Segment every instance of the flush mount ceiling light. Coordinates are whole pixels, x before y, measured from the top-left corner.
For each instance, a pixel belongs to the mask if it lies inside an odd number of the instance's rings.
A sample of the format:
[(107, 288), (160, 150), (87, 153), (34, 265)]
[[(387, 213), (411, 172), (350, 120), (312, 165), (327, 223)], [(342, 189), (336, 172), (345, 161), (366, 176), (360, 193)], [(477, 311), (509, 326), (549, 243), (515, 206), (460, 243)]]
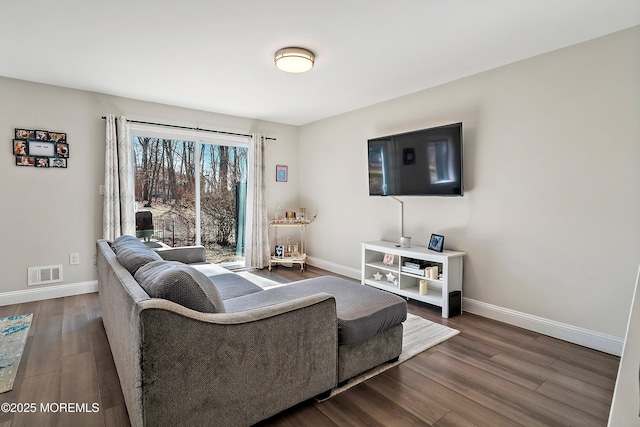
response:
[(307, 49), (296, 47), (288, 47), (279, 50), (275, 53), (274, 60), (276, 66), (279, 70), (290, 73), (303, 73), (312, 69), (314, 64), (315, 57), (313, 53)]

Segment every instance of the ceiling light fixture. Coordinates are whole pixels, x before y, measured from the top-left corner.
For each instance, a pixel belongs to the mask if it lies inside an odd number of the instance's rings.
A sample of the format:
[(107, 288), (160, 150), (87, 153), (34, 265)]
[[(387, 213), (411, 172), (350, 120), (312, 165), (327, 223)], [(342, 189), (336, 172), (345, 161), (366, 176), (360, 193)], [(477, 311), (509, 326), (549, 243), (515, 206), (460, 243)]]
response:
[(303, 73), (312, 69), (314, 65), (315, 57), (313, 53), (307, 49), (296, 47), (288, 47), (279, 50), (275, 53), (274, 60), (276, 66), (279, 70), (290, 73)]

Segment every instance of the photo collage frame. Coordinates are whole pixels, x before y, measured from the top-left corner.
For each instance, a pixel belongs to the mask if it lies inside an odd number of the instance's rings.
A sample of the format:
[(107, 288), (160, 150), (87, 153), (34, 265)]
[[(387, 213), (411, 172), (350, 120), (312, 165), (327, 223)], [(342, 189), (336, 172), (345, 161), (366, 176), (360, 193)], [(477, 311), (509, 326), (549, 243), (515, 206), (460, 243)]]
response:
[(26, 166), (44, 168), (67, 168), (67, 164), (70, 151), (66, 133), (16, 128), (12, 145), (16, 166)]

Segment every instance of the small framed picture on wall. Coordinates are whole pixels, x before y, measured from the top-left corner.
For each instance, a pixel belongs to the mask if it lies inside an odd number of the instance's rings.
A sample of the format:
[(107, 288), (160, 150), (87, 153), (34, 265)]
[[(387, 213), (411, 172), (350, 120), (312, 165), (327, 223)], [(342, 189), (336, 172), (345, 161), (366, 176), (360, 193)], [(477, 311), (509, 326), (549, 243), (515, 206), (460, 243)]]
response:
[(276, 181), (279, 182), (287, 182), (288, 178), (288, 166), (284, 165), (277, 165), (276, 168)]

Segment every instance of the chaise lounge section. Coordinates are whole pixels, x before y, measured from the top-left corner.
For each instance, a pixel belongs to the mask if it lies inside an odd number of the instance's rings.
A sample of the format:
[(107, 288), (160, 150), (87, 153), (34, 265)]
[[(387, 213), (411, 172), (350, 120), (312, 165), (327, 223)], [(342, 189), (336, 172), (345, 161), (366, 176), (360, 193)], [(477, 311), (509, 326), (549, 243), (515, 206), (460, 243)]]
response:
[(131, 236), (124, 236), (113, 242), (102, 240), (97, 242), (97, 261), (100, 301), (104, 324), (120, 380), (132, 426), (197, 425), (251, 425), (298, 403), (328, 391), (351, 377), (399, 356), (402, 350), (402, 323), (406, 318), (406, 301), (394, 295), (331, 276), (304, 280), (285, 286), (265, 290), (238, 275), (218, 266), (206, 263), (202, 247), (175, 248), (153, 251)]

